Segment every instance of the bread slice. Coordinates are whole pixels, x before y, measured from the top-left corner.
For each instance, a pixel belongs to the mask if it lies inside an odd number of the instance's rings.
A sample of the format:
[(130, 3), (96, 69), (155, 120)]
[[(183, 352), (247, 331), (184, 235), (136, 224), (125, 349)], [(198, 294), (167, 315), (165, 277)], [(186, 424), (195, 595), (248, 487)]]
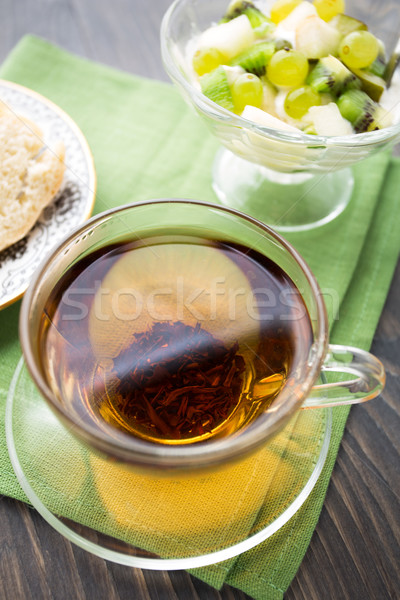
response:
[(65, 169), (65, 147), (62, 141), (55, 143), (51, 150), (44, 145), (42, 131), (36, 124), (16, 114), (8, 107), (0, 102), (0, 251), (21, 239), (26, 235), (36, 222), (42, 211), (51, 201), (61, 186)]

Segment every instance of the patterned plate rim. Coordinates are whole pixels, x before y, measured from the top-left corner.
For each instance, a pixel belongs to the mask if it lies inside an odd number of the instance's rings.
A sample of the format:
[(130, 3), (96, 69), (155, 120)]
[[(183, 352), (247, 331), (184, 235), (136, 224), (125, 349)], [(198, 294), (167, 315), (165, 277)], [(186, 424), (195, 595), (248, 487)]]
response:
[[(37, 92), (20, 84), (0, 78), (0, 86), (15, 90), (28, 96), (47, 106), (50, 110), (61, 118), (69, 127), (73, 131), (77, 138), (86, 161), (88, 170), (88, 182), (85, 186), (89, 192), (86, 201), (86, 209), (79, 222), (73, 224), (74, 228), (85, 222), (91, 215), (93, 211), (95, 202), (97, 186), (97, 178), (93, 155), (86, 138), (77, 124), (67, 113), (56, 104), (44, 96)], [(11, 297), (6, 297), (3, 302), (0, 298), (0, 310), (1, 310), (19, 300), (24, 294), (30, 283), (30, 276), (17, 292)]]

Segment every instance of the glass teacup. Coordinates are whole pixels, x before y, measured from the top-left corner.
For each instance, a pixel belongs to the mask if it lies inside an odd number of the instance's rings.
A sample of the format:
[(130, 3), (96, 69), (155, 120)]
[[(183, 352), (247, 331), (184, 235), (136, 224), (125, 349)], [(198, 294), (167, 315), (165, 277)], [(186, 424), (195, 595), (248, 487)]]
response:
[[(361, 402), (377, 396), (384, 386), (384, 371), (379, 359), (360, 349), (328, 344), (328, 323), (322, 294), (309, 267), (293, 247), (269, 227), (251, 217), (228, 208), (191, 200), (168, 199), (147, 201), (121, 207), (96, 216), (68, 237), (42, 264), (24, 297), (20, 319), (20, 336), (26, 364), (38, 389), (56, 414), (72, 433), (101, 455), (141, 470), (171, 474), (199, 471), (244, 458), (271, 440), (299, 409)], [(202, 351), (186, 364), (188, 380), (175, 379), (175, 390), (161, 385), (169, 374), (165, 372), (165, 350), (174, 339), (173, 365), (182, 373), (181, 358), (188, 337), (199, 341)], [(258, 288), (252, 265), (258, 261), (272, 282), (272, 273), (291, 284), (287, 297), (280, 288)], [(221, 419), (210, 426), (217, 385), (233, 400)], [(278, 345), (284, 366), (272, 368), (262, 351), (266, 342), (269, 349)], [(114, 375), (122, 355), (125, 362), (135, 360), (127, 380), (117, 389), (122, 380)], [(218, 342), (218, 355), (213, 355), (199, 376), (198, 364), (209, 350), (210, 340)], [(318, 377), (327, 370), (347, 374), (347, 379), (323, 384)], [(128, 428), (121, 406), (128, 401), (139, 405)], [(138, 361), (132, 356), (158, 326), (169, 335), (154, 335)], [(143, 373), (146, 360), (152, 368), (151, 382), (132, 378), (133, 371)], [(290, 331), (289, 358), (285, 357), (283, 331)], [(272, 322), (278, 323), (274, 340), (266, 340)], [(219, 355), (225, 368), (223, 384), (220, 380)], [(192, 417), (200, 410), (208, 414), (199, 420)], [(133, 401), (130, 395), (129, 385), (138, 390)], [(108, 261), (105, 272), (100, 269), (104, 255)], [(154, 375), (158, 355), (162, 369)], [(112, 399), (118, 397), (118, 411)], [(131, 423), (139, 423), (135, 433)], [(90, 281), (82, 276), (91, 272)], [(186, 419), (189, 425), (178, 425)], [(69, 309), (59, 314), (60, 307)]]

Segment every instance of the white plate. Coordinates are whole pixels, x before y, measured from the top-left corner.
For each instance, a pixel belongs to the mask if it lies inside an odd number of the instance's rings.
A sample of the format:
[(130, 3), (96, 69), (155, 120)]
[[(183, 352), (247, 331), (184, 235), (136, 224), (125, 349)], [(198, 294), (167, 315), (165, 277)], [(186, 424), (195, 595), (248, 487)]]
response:
[(63, 183), (60, 190), (50, 205), (45, 208), (36, 224), (23, 239), (0, 252), (0, 309), (20, 298), (28, 287), (32, 275), (47, 253), (72, 230), (84, 222), (91, 214), (95, 200), (96, 178), (92, 154), (86, 140), (78, 127), (70, 117), (56, 105), (37, 93), (22, 86), (0, 79), (0, 102), (5, 103), (17, 113), (29, 118), (43, 128), (45, 144), (51, 148), (55, 141), (60, 140), (64, 142), (66, 151), (65, 160), (66, 168)]

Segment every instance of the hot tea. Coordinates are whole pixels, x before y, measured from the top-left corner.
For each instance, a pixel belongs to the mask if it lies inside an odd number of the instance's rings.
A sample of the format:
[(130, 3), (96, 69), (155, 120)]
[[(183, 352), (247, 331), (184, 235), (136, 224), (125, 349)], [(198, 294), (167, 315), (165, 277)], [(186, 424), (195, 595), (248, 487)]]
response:
[(230, 242), (176, 235), (166, 235), (104, 246), (76, 261), (59, 280), (45, 306), (41, 319), (39, 346), (43, 373), (58, 400), (78, 415), (80, 419), (105, 431), (110, 435), (129, 434), (153, 442), (168, 444), (187, 444), (233, 434), (247, 424), (272, 403), (291, 372), (307, 359), (312, 339), (312, 332), (308, 312), (299, 292), (289, 276), (275, 263), (255, 250)]

